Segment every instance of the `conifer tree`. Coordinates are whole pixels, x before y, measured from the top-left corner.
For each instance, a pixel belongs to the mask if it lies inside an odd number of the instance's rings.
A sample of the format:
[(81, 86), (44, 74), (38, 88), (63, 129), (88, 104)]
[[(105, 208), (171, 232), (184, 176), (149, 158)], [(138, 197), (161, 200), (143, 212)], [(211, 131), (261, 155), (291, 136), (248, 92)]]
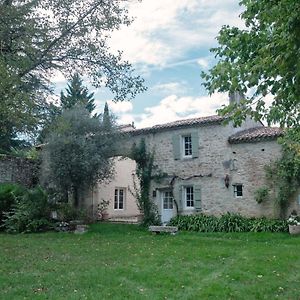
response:
[(109, 112), (108, 105), (106, 102), (105, 104), (103, 116), (103, 120), (102, 125), (103, 123), (103, 128), (108, 129), (112, 127), (112, 120)]
[(94, 102), (94, 93), (89, 93), (87, 87), (83, 86), (83, 82), (78, 73), (74, 74), (76, 75), (73, 75), (70, 81), (66, 90), (66, 95), (62, 90), (60, 99), (61, 101), (61, 105), (63, 110), (70, 109), (77, 105), (81, 105), (85, 107), (88, 111), (91, 114), (96, 107), (96, 106)]

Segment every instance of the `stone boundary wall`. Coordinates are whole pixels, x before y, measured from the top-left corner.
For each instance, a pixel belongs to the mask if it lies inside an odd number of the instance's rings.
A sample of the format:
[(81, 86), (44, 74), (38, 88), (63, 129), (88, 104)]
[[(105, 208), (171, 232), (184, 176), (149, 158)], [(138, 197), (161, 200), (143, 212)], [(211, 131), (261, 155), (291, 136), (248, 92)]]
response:
[(37, 172), (38, 168), (36, 162), (28, 159), (16, 157), (5, 155), (0, 155), (0, 183), (17, 183), (29, 187), (33, 186), (37, 181)]

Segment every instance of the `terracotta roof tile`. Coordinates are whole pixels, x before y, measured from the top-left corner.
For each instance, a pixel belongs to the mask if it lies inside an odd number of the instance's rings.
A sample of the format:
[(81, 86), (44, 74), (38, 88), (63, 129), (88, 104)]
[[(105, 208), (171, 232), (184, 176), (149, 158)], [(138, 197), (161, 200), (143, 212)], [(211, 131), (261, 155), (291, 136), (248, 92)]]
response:
[(214, 115), (212, 116), (211, 116), (195, 118), (180, 120), (168, 123), (156, 125), (155, 126), (138, 129), (130, 131), (131, 133), (136, 134), (141, 134), (145, 133), (161, 131), (169, 129), (185, 128), (193, 125), (197, 125), (201, 126), (213, 124), (220, 124), (223, 120), (224, 122), (225, 118), (220, 116)]
[(257, 127), (238, 132), (229, 137), (228, 141), (233, 144), (234, 143), (251, 142), (255, 142), (268, 139), (275, 139), (283, 135), (283, 130), (279, 128), (271, 127)]

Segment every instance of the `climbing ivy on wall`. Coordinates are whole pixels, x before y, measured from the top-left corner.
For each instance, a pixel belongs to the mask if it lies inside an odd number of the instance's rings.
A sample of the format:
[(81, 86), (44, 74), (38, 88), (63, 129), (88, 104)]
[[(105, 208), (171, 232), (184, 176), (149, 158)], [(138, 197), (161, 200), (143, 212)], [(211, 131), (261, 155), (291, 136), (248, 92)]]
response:
[(139, 183), (139, 188), (134, 182), (134, 193), (133, 193), (137, 200), (138, 207), (143, 214), (144, 215), (142, 225), (146, 226), (160, 223), (156, 206), (150, 198), (151, 179), (155, 179), (160, 176), (153, 173), (157, 168), (154, 164), (154, 151), (150, 152), (146, 150), (146, 144), (144, 139), (142, 139), (138, 145), (134, 144), (132, 150), (132, 157), (136, 162), (136, 175), (138, 179)]
[(267, 166), (266, 171), (268, 181), (272, 184), (275, 190), (276, 194), (276, 201), (280, 209), (281, 216), (284, 217), (289, 204), (290, 199), (300, 187), (300, 129), (294, 128), (296, 129), (288, 129), (285, 133), (284, 137), (280, 138), (279, 142), (282, 146), (282, 155), (280, 159), (276, 161), (271, 165)]

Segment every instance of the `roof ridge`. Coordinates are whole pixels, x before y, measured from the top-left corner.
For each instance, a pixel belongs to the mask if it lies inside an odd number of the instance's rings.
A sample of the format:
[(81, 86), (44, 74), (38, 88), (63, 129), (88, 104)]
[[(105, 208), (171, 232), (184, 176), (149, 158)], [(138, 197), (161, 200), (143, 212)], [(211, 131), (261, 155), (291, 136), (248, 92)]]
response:
[(229, 143), (230, 143), (251, 142), (268, 139), (275, 139), (283, 135), (284, 134), (283, 130), (279, 127), (269, 127), (263, 126), (261, 127), (255, 127), (246, 129), (235, 133), (228, 138)]
[(212, 115), (210, 116), (196, 117), (194, 118), (182, 119), (166, 123), (154, 125), (155, 126), (146, 127), (133, 130), (131, 132), (139, 133), (142, 132), (157, 131), (167, 129), (182, 127), (194, 125), (196, 124), (203, 125), (215, 123), (219, 123), (227, 118), (225, 117), (216, 115)]

